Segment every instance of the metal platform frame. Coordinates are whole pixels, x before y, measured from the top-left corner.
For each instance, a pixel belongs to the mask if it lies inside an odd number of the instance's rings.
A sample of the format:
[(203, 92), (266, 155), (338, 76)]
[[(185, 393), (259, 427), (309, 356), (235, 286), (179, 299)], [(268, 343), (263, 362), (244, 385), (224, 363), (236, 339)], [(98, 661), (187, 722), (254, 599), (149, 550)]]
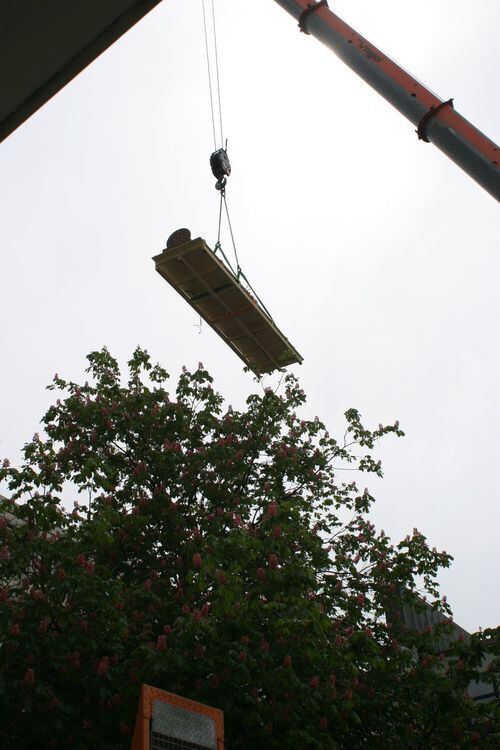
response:
[(239, 280), (216, 255), (201, 237), (166, 250), (153, 258), (157, 271), (221, 337), (252, 371), (259, 375), (295, 363), (301, 363), (303, 358), (280, 331), (267, 313), (258, 302), (244, 287)]

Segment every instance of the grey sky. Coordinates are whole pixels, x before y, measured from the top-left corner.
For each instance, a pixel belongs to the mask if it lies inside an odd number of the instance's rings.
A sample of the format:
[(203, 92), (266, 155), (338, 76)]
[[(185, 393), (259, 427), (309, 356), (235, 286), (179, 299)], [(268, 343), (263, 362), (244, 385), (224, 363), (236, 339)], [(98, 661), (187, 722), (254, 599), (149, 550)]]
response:
[[(416, 526), (438, 547), (455, 555), (453, 569), (441, 578), (458, 623), (469, 629), (496, 625), (500, 619), (498, 546), (500, 477), (500, 348), (498, 336), (499, 220), (497, 203), (432, 146), (419, 143), (411, 125), (315, 40), (300, 34), (293, 19), (270, 0), (217, 0), (224, 121), (233, 168), (228, 188), (228, 200), (242, 266), (279, 325), (306, 360), (296, 370), (309, 397), (308, 411), (321, 417), (335, 435), (343, 431), (343, 411), (355, 405), (372, 425), (398, 418), (408, 437), (386, 440), (379, 451), (385, 465), (385, 481), (371, 484), (378, 498), (373, 520), (397, 541)], [(76, 379), (83, 378), (84, 354), (105, 344), (124, 363), (137, 343), (146, 348), (176, 376), (181, 366), (203, 361), (230, 402), (237, 406), (255, 385), (235, 355), (205, 325), (199, 335), (195, 314), (155, 273), (151, 257), (161, 250), (169, 233), (182, 225), (214, 246), (218, 199), (208, 164), (212, 142), (200, 0), (166, 0), (0, 146), (1, 278), (0, 456), (15, 460), (53, 397), (43, 389), (55, 372)], [(499, 138), (498, 45), (500, 6), (496, 0), (483, 0), (473, 8), (464, 0), (423, 0), (410, 6), (394, 0), (337, 0), (335, 11), (445, 99), (454, 96), (457, 109), (494, 140)]]

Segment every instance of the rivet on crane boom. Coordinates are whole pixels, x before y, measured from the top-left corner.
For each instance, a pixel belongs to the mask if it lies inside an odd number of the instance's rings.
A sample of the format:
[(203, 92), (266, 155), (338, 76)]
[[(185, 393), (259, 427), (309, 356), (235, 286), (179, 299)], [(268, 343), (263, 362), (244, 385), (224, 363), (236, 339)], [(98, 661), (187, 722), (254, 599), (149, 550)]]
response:
[(443, 101), (331, 11), (326, 0), (315, 2), (308, 0), (274, 0), (296, 19), (302, 32), (314, 36), (331, 49), (356, 73), (396, 108), (416, 126), (419, 139), (433, 143), (497, 200), (500, 200), (500, 148), (453, 108), (453, 100)]

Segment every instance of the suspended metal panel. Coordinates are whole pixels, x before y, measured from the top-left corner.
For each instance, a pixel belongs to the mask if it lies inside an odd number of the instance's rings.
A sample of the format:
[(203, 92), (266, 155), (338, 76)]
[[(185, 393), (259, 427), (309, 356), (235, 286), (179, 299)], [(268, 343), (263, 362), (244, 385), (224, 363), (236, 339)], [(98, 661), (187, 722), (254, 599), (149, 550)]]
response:
[(157, 271), (196, 311), (238, 355), (251, 370), (258, 374), (268, 372), (295, 363), (301, 363), (303, 358), (284, 336), (258, 302), (242, 285), (237, 278), (214, 253), (200, 237), (165, 251), (153, 258)]

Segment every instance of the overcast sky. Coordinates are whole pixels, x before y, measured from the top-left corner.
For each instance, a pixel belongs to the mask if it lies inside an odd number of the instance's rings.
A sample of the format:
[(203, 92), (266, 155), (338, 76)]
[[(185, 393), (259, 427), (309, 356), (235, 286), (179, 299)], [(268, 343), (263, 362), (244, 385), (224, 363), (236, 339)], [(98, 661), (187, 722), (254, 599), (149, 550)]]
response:
[[(332, 434), (344, 434), (343, 412), (354, 405), (372, 426), (399, 419), (407, 438), (388, 438), (380, 447), (386, 479), (370, 485), (378, 498), (373, 520), (397, 541), (417, 526), (436, 547), (455, 555), (454, 566), (440, 577), (458, 623), (470, 630), (499, 624), (500, 368), (498, 289), (500, 274), (499, 212), (496, 202), (434, 147), (417, 141), (413, 126), (315, 40), (300, 34), (293, 19), (271, 0), (217, 0), (223, 115), (233, 169), (228, 186), (228, 200), (242, 267), (283, 331), (304, 357), (304, 365), (295, 368), (308, 395), (308, 413), (324, 420)], [(165, 0), (0, 146), (1, 318), (0, 456), (16, 461), (54, 395), (44, 391), (53, 374), (84, 380), (85, 354), (106, 344), (123, 365), (138, 343), (176, 375), (183, 364), (194, 368), (200, 359), (214, 375), (216, 385), (236, 407), (256, 385), (239, 360), (205, 324), (200, 335), (195, 314), (155, 272), (152, 260), (172, 231), (184, 225), (214, 246), (219, 201), (208, 164), (212, 141), (201, 6), (201, 0)], [(455, 107), (495, 141), (499, 139), (500, 109), (498, 93), (500, 5), (498, 1), (424, 0), (411, 4), (393, 0), (337, 0), (332, 9), (444, 99), (455, 97)]]

